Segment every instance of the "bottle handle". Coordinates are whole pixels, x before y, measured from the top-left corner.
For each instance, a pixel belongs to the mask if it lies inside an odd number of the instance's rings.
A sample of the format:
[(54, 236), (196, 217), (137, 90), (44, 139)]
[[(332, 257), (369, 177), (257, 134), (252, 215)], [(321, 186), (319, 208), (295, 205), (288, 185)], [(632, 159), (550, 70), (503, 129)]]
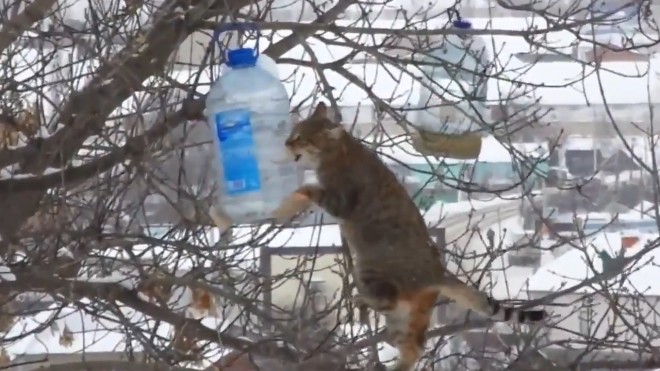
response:
[(214, 46), (217, 44), (219, 49), (220, 54), (226, 59), (226, 53), (229, 49), (224, 50), (223, 46), (220, 42), (220, 34), (227, 32), (238, 31), (247, 32), (252, 31), (256, 32), (256, 42), (254, 50), (255, 52), (255, 57), (259, 57), (259, 39), (261, 38), (261, 34), (259, 29), (255, 22), (232, 22), (222, 24), (214, 31), (213, 36), (211, 40)]

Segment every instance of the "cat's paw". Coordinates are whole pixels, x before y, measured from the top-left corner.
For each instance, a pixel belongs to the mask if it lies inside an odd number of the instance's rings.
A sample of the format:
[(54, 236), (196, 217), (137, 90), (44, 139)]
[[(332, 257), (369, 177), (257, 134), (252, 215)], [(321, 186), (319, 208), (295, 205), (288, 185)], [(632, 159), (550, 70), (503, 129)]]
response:
[(277, 224), (284, 224), (289, 222), (299, 214), (309, 209), (312, 204), (311, 200), (305, 195), (298, 192), (294, 192), (282, 201), (278, 207), (270, 214)]

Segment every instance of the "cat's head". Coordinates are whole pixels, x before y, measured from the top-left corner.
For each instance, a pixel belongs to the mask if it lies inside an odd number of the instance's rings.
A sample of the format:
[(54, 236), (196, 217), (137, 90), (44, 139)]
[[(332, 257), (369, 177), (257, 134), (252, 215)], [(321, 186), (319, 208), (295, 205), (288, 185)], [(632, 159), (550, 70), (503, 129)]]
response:
[(344, 134), (346, 135), (344, 127), (340, 124), (333, 122), (328, 115), (328, 108), (322, 101), (316, 107), (311, 116), (306, 119), (301, 121), (294, 125), (293, 129), (285, 143), (287, 149), (295, 161), (305, 165), (315, 166), (319, 163), (321, 155), (333, 152), (342, 147), (339, 142)]

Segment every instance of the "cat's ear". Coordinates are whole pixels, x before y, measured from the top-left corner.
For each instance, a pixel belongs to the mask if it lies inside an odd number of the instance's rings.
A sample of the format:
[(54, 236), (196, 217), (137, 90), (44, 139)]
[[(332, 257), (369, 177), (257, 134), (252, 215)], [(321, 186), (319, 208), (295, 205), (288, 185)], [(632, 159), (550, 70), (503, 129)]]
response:
[(327, 129), (326, 130), (327, 136), (331, 139), (339, 139), (343, 134), (345, 130), (343, 126), (341, 125), (335, 125), (337, 126)]
[(319, 102), (311, 116), (311, 117), (316, 118), (328, 118), (328, 110), (326, 104), (323, 102)]

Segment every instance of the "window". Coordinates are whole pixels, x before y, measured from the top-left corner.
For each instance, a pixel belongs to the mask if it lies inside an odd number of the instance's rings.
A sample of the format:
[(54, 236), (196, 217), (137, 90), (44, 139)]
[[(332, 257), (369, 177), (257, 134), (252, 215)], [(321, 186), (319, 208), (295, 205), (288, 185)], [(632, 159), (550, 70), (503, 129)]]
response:
[(587, 177), (593, 175), (596, 170), (596, 154), (594, 150), (567, 150), (565, 154), (567, 168), (572, 175), (578, 177)]
[(593, 298), (589, 297), (583, 300), (583, 305), (581, 309), (580, 307), (579, 313), (580, 333), (585, 336), (590, 336), (591, 334), (594, 318), (594, 303)]
[(537, 249), (535, 252), (533, 248), (526, 247), (518, 251), (508, 254), (508, 263), (513, 266), (526, 267), (531, 267), (536, 268), (540, 267), (541, 259), (541, 254)]

